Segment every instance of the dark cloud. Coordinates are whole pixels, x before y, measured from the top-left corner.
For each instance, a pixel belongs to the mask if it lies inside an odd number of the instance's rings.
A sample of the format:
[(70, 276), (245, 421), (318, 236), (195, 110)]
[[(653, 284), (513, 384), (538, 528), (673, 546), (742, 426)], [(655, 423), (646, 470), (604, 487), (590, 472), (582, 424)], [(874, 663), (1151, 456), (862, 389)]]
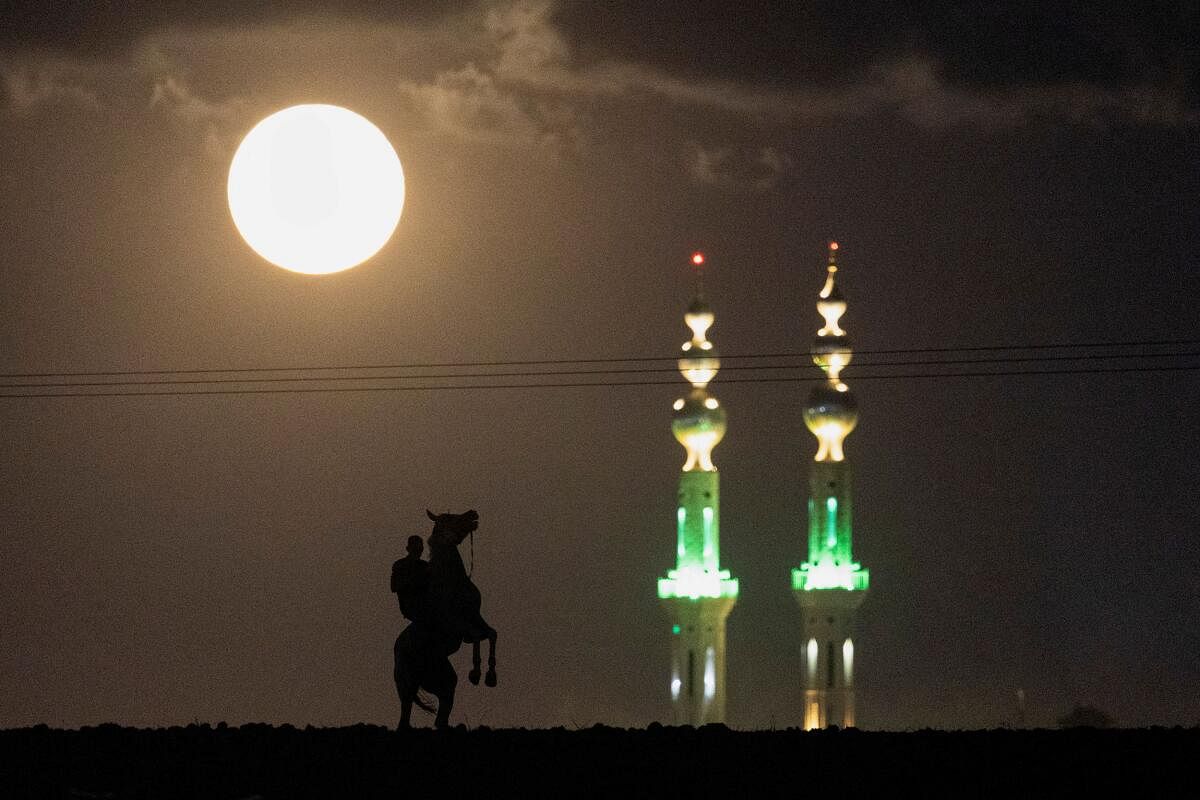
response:
[(319, 19), (332, 17), (414, 23), (430, 22), (446, 14), (447, 4), (433, 0), (410, 0), (403, 3), (341, 2), (332, 10), (329, 3), (317, 2), (262, 3), (225, 0), (197, 3), (180, 0), (136, 0), (129, 2), (97, 1), (12, 0), (0, 6), (0, 47), (60, 50), (89, 55), (106, 55), (124, 49), (144, 35), (167, 28), (228, 26), (232, 27), (286, 20), (309, 16)]
[[(874, 0), (857, 4), (772, 2), (743, 5), (703, 0), (685, 6), (629, 0), (600, 3), (563, 3), (553, 16), (581, 61), (623, 60), (651, 65), (694, 78), (719, 77), (775, 86), (857, 80), (875, 64), (921, 55), (942, 64), (948, 80), (981, 87), (1045, 84), (1076, 81), (1106, 86), (1175, 84), (1195, 102), (1200, 65), (1194, 44), (1200, 31), (1200, 6), (1183, 0), (1134, 4), (1013, 2), (1000, 4), (978, 0), (951, 4), (909, 5)], [(412, 24), (428, 23), (462, 10), (434, 0), (388, 4), (354, 1), (331, 4), (313, 1), (272, 4), (215, 0), (211, 2), (47, 2), (43, 0), (12, 0), (0, 9), (0, 48), (43, 48), (95, 55), (121, 50), (139, 37), (166, 28), (238, 26), (311, 16)]]
[[(870, 89), (865, 105), (901, 108), (909, 118), (1026, 118), (1031, 97), (1037, 114), (1092, 119), (1100, 109), (1138, 119), (1179, 119), (1200, 103), (1200, 68), (1194, 46), (1200, 13), (1194, 3), (1161, 2), (1133, 9), (1102, 4), (966, 3), (918, 11), (888, 3), (834, 4), (762, 3), (747, 11), (706, 0), (681, 8), (623, 0), (608, 3), (480, 2), (465, 11), (427, 0), (388, 8), (365, 2), (342, 3), (333, 11), (322, 3), (248, 4), (219, 0), (213, 3), (53, 3), (16, 0), (0, 11), (0, 67), (5, 54), (39, 52), (81, 59), (112, 59), (154, 35), (243, 30), (250, 26), (311, 20), (313, 30), (330, 20), (384, 28), (427, 29), (447, 20), (469, 23), (458, 34), (470, 39), (483, 35), (499, 52), (495, 77), (577, 94), (645, 91), (753, 113), (768, 106), (794, 117), (797, 102), (821, 115), (845, 92), (859, 106), (863, 87)], [(940, 97), (958, 98), (931, 115), (927, 103), (914, 115), (910, 77), (928, 75), (918, 94), (933, 86)], [(57, 76), (34, 75), (9, 91), (11, 104), (20, 105), (22, 97), (49, 97)], [(469, 53), (453, 69), (472, 71), (487, 54)]]
[(1195, 97), (1197, 62), (1195, 46), (1200, 15), (1194, 2), (1136, 4), (1019, 2), (1015, 3), (898, 4), (889, 2), (754, 4), (753, 9), (707, 0), (681, 6), (648, 4), (634, 0), (616, 0), (602, 4), (574, 3), (563, 6), (556, 18), (574, 42), (594, 58), (617, 57), (654, 64), (696, 77), (717, 75), (762, 84), (791, 85), (797, 82), (835, 82), (857, 79), (874, 64), (905, 58), (917, 53), (942, 63), (949, 80), (986, 87), (1078, 81), (1110, 86), (1185, 81)]

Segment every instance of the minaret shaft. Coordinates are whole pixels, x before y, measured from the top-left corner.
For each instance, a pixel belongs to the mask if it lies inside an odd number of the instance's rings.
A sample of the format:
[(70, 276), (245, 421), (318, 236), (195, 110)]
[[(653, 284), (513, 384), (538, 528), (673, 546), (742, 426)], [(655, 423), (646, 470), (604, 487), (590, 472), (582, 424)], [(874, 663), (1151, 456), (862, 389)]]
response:
[(850, 488), (851, 468), (845, 461), (824, 461), (813, 463), (810, 468), (808, 513), (809, 517), (809, 535), (808, 542), (810, 563), (840, 565), (851, 563), (851, 528), (852, 506)]
[(720, 506), (719, 476), (717, 472), (692, 471), (681, 473), (679, 484), (679, 502), (677, 510), (678, 542), (677, 552), (679, 569), (698, 569), (714, 573), (718, 571)]

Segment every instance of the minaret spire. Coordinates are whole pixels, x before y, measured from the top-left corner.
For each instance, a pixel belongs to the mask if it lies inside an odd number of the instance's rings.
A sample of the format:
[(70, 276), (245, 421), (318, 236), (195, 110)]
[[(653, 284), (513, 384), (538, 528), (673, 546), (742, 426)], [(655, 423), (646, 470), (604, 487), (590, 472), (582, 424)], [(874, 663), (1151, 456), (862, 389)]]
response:
[[(726, 432), (726, 411), (706, 388), (719, 371), (720, 361), (707, 333), (716, 318), (701, 293), (696, 293), (683, 318), (692, 335), (683, 345), (677, 368), (692, 387), (686, 396), (675, 401), (672, 432), (687, 453), (678, 485), (676, 567), (658, 580), (658, 595), (672, 618), (672, 669), (670, 686), (675, 723), (697, 725), (725, 720), (725, 621), (737, 598), (739, 581), (720, 568), (719, 551), (720, 510), (719, 476), (711, 454)], [(702, 252), (691, 255), (692, 265), (698, 268), (705, 264)]]
[(805, 412), (805, 422), (818, 440), (818, 450), (815, 461), (842, 461), (844, 457), (842, 443), (857, 423), (857, 406), (845, 383), (840, 380), (841, 372), (851, 362), (852, 352), (847, 332), (840, 327), (840, 321), (848, 306), (835, 281), (838, 244), (831, 241), (829, 248), (829, 258), (826, 281), (819, 295), (817, 309), (826, 324), (818, 330), (811, 352), (814, 363), (826, 373), (828, 385), (814, 389)]
[(810, 473), (808, 509), (808, 560), (792, 572), (794, 594), (802, 609), (805, 638), (805, 697), (804, 726), (809, 729), (835, 724), (854, 726), (853, 658), (855, 650), (851, 636), (854, 614), (869, 585), (869, 572), (851, 559), (851, 471), (844, 454), (843, 442), (858, 422), (858, 404), (840, 374), (852, 359), (849, 337), (839, 324), (848, 307), (837, 282), (837, 242), (830, 243), (826, 279), (816, 306), (825, 323), (818, 331), (811, 350), (813, 362), (825, 372), (825, 380), (811, 391), (804, 413), (805, 424), (817, 439), (817, 449)]
[(830, 242), (826, 281), (819, 295), (818, 310), (825, 319), (826, 324), (818, 333), (818, 337), (833, 336), (844, 336), (845, 332), (839, 327), (839, 321), (846, 309), (845, 301), (835, 283), (835, 275), (837, 271), (836, 258), (838, 247), (837, 242)]

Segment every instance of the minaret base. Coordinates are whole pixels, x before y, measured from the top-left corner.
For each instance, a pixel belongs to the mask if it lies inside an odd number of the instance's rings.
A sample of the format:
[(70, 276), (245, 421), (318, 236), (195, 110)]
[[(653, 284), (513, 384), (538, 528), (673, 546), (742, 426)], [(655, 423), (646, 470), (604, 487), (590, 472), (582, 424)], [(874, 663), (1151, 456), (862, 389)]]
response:
[(794, 594), (801, 608), (804, 637), (804, 666), (805, 684), (803, 728), (807, 730), (820, 729), (830, 726), (854, 727), (856, 723), (853, 668), (854, 662), (853, 624), (855, 612), (865, 597), (866, 592), (841, 589), (822, 589), (818, 590), (795, 590)]
[(710, 723), (724, 723), (726, 706), (725, 689), (725, 632), (726, 620), (736, 601), (736, 597), (698, 598), (675, 597), (660, 600), (672, 620), (672, 651), (671, 688), (673, 724), (699, 726)]

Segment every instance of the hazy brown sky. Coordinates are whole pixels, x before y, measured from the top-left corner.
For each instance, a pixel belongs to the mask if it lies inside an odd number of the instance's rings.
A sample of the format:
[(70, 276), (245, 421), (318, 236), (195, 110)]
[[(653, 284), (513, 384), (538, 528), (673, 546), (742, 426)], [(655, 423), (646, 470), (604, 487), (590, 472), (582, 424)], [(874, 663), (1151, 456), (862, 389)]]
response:
[[(687, 337), (681, 317), (693, 290), (685, 258), (697, 246), (710, 253), (707, 294), (718, 316), (711, 337), (725, 354), (804, 352), (820, 321), (813, 307), (828, 238), (842, 241), (848, 329), (860, 349), (1200, 338), (1200, 155), (1194, 8), (1182, 2), (1132, 10), (970, 4), (929, 16), (868, 4), (850, 16), (820, 4), (698, 4), (686, 15), (651, 4), (499, 2), (448, 10), (426, 2), (383, 13), (362, 3), (334, 13), (310, 4), (247, 10), (243, 4), (9, 4), (0, 21), (0, 367), (4, 373), (667, 356)], [(655, 579), (673, 564), (675, 483), (683, 453), (669, 433), (675, 386), (211, 397), (0, 399), (0, 725), (212, 722), (395, 723), (390, 647), (401, 621), (386, 578), (409, 533), (428, 533), (424, 510), (480, 510), (474, 573), (499, 640), (501, 688), (461, 690), (458, 711), (473, 725), (641, 724), (667, 716), (668, 619), (655, 605)], [(868, 366), (845, 371), (863, 410), (846, 449), (855, 467), (855, 552), (874, 577), (859, 623), (861, 715), (865, 727), (990, 726), (1011, 720), (1015, 689), (1026, 689), (1032, 722), (1047, 724), (1080, 701), (1099, 705), (1127, 724), (1200, 722), (1200, 676), (1197, 373), (854, 381)], [(722, 561), (743, 583), (728, 629), (730, 723), (745, 727), (800, 723), (800, 638), (788, 571), (802, 560), (806, 469), (815, 445), (799, 415), (809, 384), (730, 384), (711, 387), (729, 410), (729, 435), (714, 453), (722, 474)], [(408, 198), (396, 236), (371, 262), (338, 276), (307, 278), (265, 264), (236, 235), (224, 198), (228, 162), (242, 134), (269, 112), (300, 102), (335, 102), (371, 118), (392, 140), (406, 169)]]

